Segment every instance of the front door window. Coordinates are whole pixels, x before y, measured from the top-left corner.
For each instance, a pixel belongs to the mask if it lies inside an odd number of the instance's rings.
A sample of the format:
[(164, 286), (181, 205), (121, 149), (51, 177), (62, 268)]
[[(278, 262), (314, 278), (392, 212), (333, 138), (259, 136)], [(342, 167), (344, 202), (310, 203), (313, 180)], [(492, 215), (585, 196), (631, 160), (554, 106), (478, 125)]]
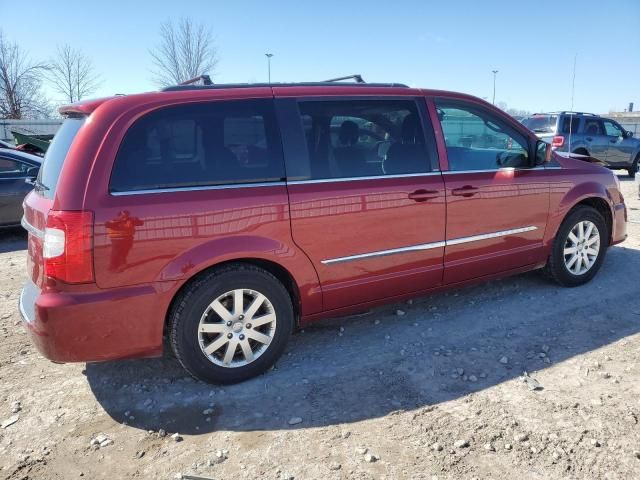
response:
[(442, 102), (436, 101), (438, 112), (445, 139), (450, 171), (458, 171), (494, 170), (507, 167), (522, 168), (530, 165), (526, 138), (492, 113), (484, 109), (472, 105)]

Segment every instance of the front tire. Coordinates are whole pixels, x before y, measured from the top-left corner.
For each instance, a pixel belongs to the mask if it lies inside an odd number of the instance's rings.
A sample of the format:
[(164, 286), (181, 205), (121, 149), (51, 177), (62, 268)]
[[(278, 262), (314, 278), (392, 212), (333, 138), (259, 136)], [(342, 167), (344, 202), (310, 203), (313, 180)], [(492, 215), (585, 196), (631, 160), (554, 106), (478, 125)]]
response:
[(195, 378), (209, 383), (224, 384), (236, 383), (258, 375), (273, 365), (283, 352), (294, 325), (294, 314), (290, 295), (282, 284), (270, 273), (260, 268), (245, 264), (232, 264), (205, 273), (187, 285), (175, 300), (169, 316), (169, 335), (173, 351), (181, 365)]
[(630, 168), (627, 170), (628, 172), (629, 177), (634, 178), (635, 178), (636, 173), (638, 170), (638, 165), (640, 161), (640, 154), (638, 155), (637, 155), (632, 164)]
[(555, 281), (564, 287), (575, 287), (589, 282), (599, 270), (603, 262), (608, 245), (609, 231), (603, 216), (596, 209), (586, 206), (579, 206), (570, 212), (563, 222), (558, 231), (545, 269), (547, 274)]

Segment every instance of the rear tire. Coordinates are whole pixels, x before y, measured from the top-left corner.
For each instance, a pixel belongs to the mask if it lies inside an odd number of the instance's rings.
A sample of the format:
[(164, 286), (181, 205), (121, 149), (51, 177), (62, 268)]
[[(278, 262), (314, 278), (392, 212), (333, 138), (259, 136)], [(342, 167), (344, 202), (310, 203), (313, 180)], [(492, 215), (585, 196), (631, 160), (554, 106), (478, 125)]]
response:
[(169, 334), (171, 345), (177, 359), (190, 375), (205, 382), (220, 384), (236, 383), (261, 374), (273, 365), (283, 352), (294, 325), (294, 314), (290, 295), (283, 285), (270, 273), (258, 267), (238, 263), (216, 269), (202, 275), (187, 285), (175, 300), (169, 316)]
[(548, 276), (561, 285), (567, 287), (575, 287), (589, 282), (595, 275), (601, 267), (608, 246), (609, 230), (603, 217), (596, 209), (586, 206), (578, 206), (569, 213), (558, 230), (545, 270)]

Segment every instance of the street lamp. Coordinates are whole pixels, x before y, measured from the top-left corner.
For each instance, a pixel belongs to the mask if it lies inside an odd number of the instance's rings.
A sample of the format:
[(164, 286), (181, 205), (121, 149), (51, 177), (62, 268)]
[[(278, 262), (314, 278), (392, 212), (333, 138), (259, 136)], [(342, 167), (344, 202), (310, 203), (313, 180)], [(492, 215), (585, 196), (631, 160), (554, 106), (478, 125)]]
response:
[(267, 56), (268, 70), (268, 82), (270, 85), (271, 81), (271, 58), (275, 55), (271, 53), (265, 53), (266, 58)]
[(498, 71), (499, 70), (492, 70), (493, 76), (493, 97), (492, 104), (496, 105), (495, 104), (495, 100), (496, 84), (496, 78)]

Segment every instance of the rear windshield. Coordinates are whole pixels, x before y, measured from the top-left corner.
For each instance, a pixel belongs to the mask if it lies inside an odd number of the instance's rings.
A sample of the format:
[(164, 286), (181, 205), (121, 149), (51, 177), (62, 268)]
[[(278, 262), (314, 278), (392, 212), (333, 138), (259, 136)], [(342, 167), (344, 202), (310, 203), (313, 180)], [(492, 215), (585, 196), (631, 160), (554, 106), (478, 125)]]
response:
[(65, 120), (55, 135), (45, 155), (42, 166), (39, 173), (36, 189), (40, 194), (46, 198), (52, 199), (54, 195), (65, 158), (77, 133), (85, 121), (85, 117), (80, 118), (69, 118)]
[(522, 122), (525, 126), (531, 130), (536, 133), (554, 133), (556, 129), (557, 119), (557, 115), (535, 115), (524, 119)]

